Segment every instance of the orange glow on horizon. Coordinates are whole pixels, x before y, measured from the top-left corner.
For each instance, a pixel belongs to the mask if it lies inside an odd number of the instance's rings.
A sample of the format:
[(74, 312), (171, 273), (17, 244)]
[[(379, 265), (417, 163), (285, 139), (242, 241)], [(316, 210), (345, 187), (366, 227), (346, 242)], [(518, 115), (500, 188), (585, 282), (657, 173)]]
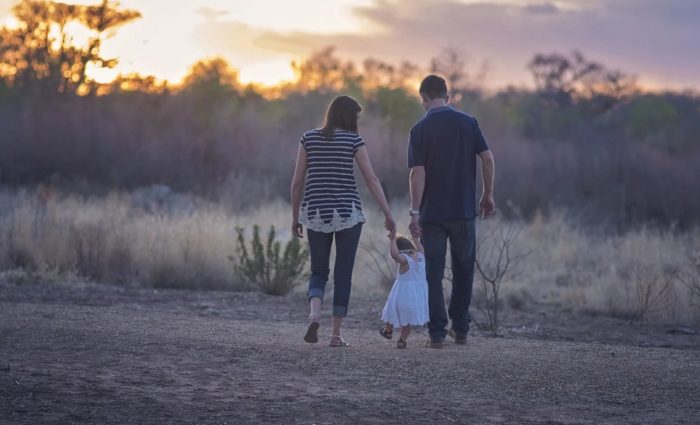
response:
[[(536, 15), (517, 15), (519, 9), (528, 6), (544, 11), (532, 18), (544, 23), (554, 19), (555, 14), (547, 15), (545, 2), (560, 16), (587, 9), (604, 12), (595, 8), (605, 3), (580, 0), (554, 0), (547, 2), (532, 0), (458, 0), (447, 5), (437, 0), (333, 0), (297, 0), (293, 3), (274, 0), (257, 0), (253, 3), (236, 0), (207, 0), (187, 1), (157, 0), (121, 0), (120, 8), (138, 10), (142, 17), (117, 29), (113, 37), (107, 37), (101, 46), (104, 58), (118, 58), (115, 69), (88, 68), (88, 77), (100, 83), (110, 83), (120, 75), (152, 76), (171, 85), (180, 84), (192, 65), (205, 58), (222, 57), (237, 71), (242, 84), (273, 88), (292, 82), (296, 78), (291, 64), (326, 46), (337, 46), (337, 58), (353, 62), (360, 70), (363, 59), (374, 58), (395, 66), (405, 59), (427, 71), (432, 56), (461, 39), (462, 33), (451, 30), (430, 39), (433, 29), (418, 28), (424, 13), (442, 8), (445, 15), (427, 16), (425, 20), (451, 18), (455, 10), (474, 4), (490, 18), (500, 6), (506, 8), (504, 24), (515, 22), (521, 24)], [(483, 61), (493, 65), (483, 84), (490, 91), (509, 86), (532, 88), (532, 79), (526, 68), (527, 61), (537, 52), (566, 52), (590, 37), (577, 33), (564, 45), (535, 37), (533, 42), (493, 33), (487, 46), (479, 52), (480, 43), (470, 44), (464, 40), (463, 48), (474, 64)], [(587, 57), (624, 72), (638, 75), (637, 84), (644, 91), (700, 89), (700, 82), (695, 82), (692, 75), (693, 67), (674, 66), (675, 50), (653, 69), (647, 59), (623, 54), (618, 47), (605, 51), (598, 43), (582, 49)], [(0, 3), (0, 26), (15, 27), (19, 24), (10, 11), (13, 1)], [(76, 24), (70, 24), (68, 30), (76, 44), (83, 45), (87, 37), (85, 29)], [(70, 4), (97, 4), (100, 0), (66, 0)], [(552, 28), (559, 32), (565, 32), (558, 21)], [(689, 54), (679, 49), (678, 58)]]

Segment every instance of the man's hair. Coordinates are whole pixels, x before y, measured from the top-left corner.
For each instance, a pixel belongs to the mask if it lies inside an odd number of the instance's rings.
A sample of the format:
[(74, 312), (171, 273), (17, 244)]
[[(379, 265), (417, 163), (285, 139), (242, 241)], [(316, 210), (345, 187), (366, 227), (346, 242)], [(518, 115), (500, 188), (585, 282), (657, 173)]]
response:
[(416, 248), (412, 241), (410, 240), (406, 237), (402, 235), (397, 235), (396, 240), (397, 247), (399, 251), (416, 251)]
[(446, 81), (442, 78), (436, 75), (429, 75), (422, 80), (419, 90), (419, 93), (423, 94), (430, 100), (441, 98), (445, 98), (447, 95), (447, 88)]

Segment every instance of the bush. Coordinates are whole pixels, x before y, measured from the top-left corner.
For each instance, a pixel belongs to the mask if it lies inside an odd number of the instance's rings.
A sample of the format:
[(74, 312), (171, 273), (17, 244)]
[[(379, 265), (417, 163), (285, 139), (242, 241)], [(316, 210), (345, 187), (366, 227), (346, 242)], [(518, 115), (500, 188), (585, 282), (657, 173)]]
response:
[(276, 232), (274, 226), (270, 227), (266, 244), (262, 243), (260, 236), (260, 229), (259, 225), (253, 225), (253, 236), (249, 250), (245, 242), (244, 229), (240, 227), (236, 228), (237, 235), (236, 258), (228, 257), (234, 264), (234, 271), (239, 277), (247, 280), (258, 286), (264, 293), (272, 295), (284, 295), (290, 292), (300, 279), (306, 278), (305, 267), (308, 256), (308, 248), (302, 247), (298, 238), (292, 238), (287, 244), (281, 256), (281, 242), (275, 240)]
[(501, 224), (490, 229), (484, 238), (477, 243), (477, 254), (475, 263), (477, 275), (480, 281), (480, 294), (476, 297), (479, 302), (475, 304), (488, 319), (487, 327), (495, 337), (499, 334), (499, 313), (502, 309), (503, 303), (501, 296), (502, 283), (512, 278), (514, 270), (531, 253), (521, 254), (514, 254), (512, 248), (523, 227), (516, 224), (505, 225)]

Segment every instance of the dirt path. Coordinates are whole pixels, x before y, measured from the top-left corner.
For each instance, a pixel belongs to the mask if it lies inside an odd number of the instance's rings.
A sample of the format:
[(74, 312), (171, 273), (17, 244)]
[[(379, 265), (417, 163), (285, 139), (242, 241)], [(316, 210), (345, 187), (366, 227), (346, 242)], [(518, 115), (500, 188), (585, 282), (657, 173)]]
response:
[(120, 288), (0, 284), (0, 423), (50, 423), (144, 424), (149, 423), (312, 423), (545, 424), (696, 423), (700, 415), (700, 350), (515, 338), (472, 337), (466, 347), (448, 345), (443, 351), (423, 348), (420, 334), (409, 340), (409, 349), (400, 351), (376, 335), (375, 320), (380, 303), (372, 301), (356, 306), (349, 318), (346, 338), (353, 346), (343, 350), (322, 345), (310, 346), (300, 341), (304, 328), (304, 297), (273, 298), (256, 294), (174, 291), (125, 290)]

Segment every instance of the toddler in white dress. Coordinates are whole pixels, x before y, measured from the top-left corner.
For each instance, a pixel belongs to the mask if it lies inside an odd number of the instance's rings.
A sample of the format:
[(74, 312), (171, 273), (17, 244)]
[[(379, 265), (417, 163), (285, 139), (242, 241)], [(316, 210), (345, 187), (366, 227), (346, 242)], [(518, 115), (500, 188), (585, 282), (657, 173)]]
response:
[(423, 247), (418, 238), (412, 240), (400, 235), (393, 237), (390, 233), (390, 255), (396, 262), (398, 267), (397, 276), (390, 292), (382, 313), (381, 319), (385, 324), (380, 330), (380, 335), (391, 340), (394, 327), (400, 327), (400, 335), (396, 348), (406, 348), (406, 341), (410, 333), (412, 325), (423, 325), (429, 321), (428, 300), (428, 291), (425, 270), (425, 260)]

